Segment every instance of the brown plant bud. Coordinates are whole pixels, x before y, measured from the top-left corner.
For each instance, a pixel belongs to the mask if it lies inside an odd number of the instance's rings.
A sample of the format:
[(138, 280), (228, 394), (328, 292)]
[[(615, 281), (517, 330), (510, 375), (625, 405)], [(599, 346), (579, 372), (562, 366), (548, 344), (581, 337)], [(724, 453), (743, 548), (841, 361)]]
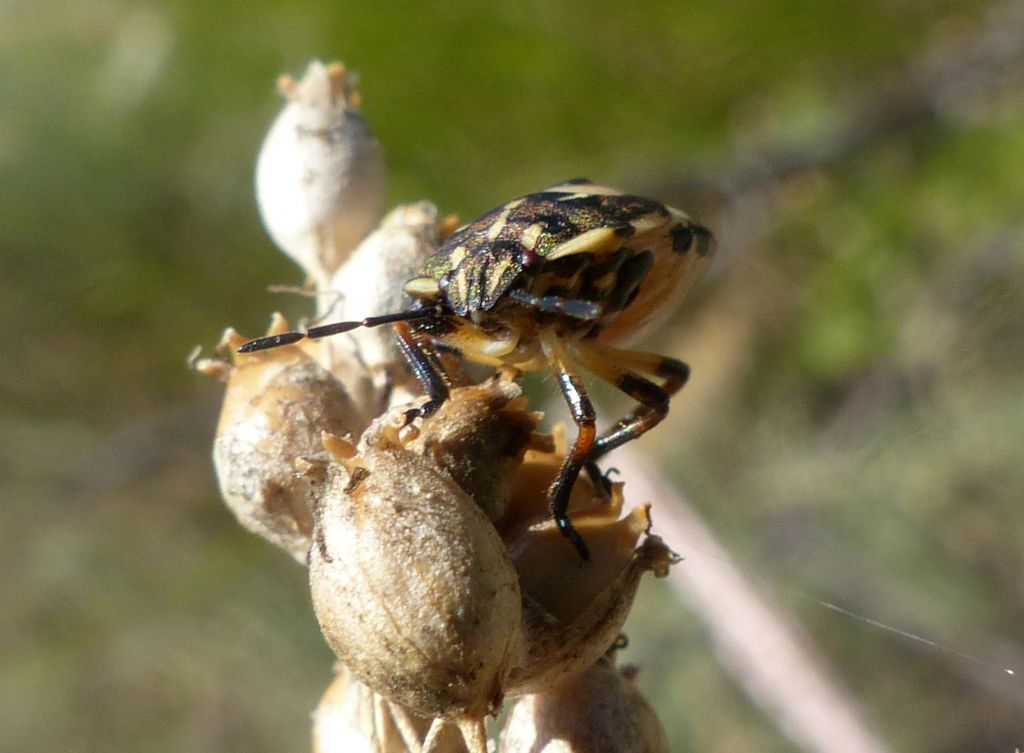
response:
[(624, 688), (632, 713), (633, 720), (640, 738), (645, 741), (644, 753), (669, 753), (669, 745), (664, 728), (654, 709), (638, 688), (637, 683), (638, 669), (634, 666), (627, 666), (620, 669), (620, 674), (624, 681)]
[(519, 699), (503, 725), (500, 748), (501, 753), (668, 753), (669, 748), (662, 726), (631, 680), (627, 679), (615, 668), (610, 658), (601, 658), (585, 671), (543, 691)]
[(435, 415), (423, 423), (421, 434), (409, 445), (410, 449), (428, 455), (437, 466), (445, 470), (461, 488), (471, 495), (476, 503), (493, 522), (503, 519), (526, 449), (536, 447), (550, 451), (554, 448), (550, 439), (535, 432), (542, 414), (527, 411), (527, 402), (509, 372), (503, 372), (481, 384), (456, 389)]
[(662, 578), (677, 558), (657, 536), (645, 536), (650, 527), (649, 505), (642, 505), (623, 516), (623, 483), (610, 484), (610, 495), (584, 475), (577, 480), (570, 499), (569, 513), (578, 531), (587, 541), (592, 557), (589, 562), (581, 561), (549, 516), (546, 492), (558, 472), (566, 451), (564, 429), (556, 427), (553, 453), (530, 448), (516, 474), (510, 500), (499, 529), (517, 569), (524, 598), (524, 633), (527, 649), (523, 663), (514, 669), (506, 693), (516, 695), (539, 690), (587, 668), (610, 647), (620, 632), (630, 610), (641, 576), (649, 569)]
[[(418, 717), (374, 692), (355, 678), (347, 668), (339, 664), (336, 668), (336, 677), (323, 696), (313, 716), (313, 753), (415, 753), (419, 751), (433, 720)], [(435, 753), (464, 753), (466, 749), (458, 732), (452, 727), (436, 741)]]
[(257, 201), (263, 222), (276, 244), (299, 264), (318, 287), (323, 287), (331, 274), (379, 219), (383, 207), (384, 165), (380, 147), (359, 111), (354, 78), (340, 63), (326, 65), (314, 59), (299, 82), (288, 76), (281, 76), (277, 86), (287, 101), (265, 138), (258, 158), (256, 176)]
[(576, 523), (577, 530), (587, 539), (593, 558), (589, 563), (573, 562), (560, 551), (567, 548), (552, 523), (523, 534), (526, 541), (511, 545), (524, 596), (524, 635), (526, 650), (522, 663), (516, 666), (509, 677), (505, 692), (511, 696), (540, 691), (583, 671), (611, 646), (621, 631), (632, 605), (642, 575), (649, 570), (661, 578), (678, 559), (658, 537), (649, 535), (634, 549), (636, 539), (649, 525), (648, 506), (636, 509), (621, 521), (582, 520)]
[(337, 656), (369, 687), (420, 716), (479, 721), (499, 708), (508, 673), (521, 654), (521, 596), (515, 570), (493, 525), (468, 494), (429, 458), (406, 449), (401, 434), (402, 412), (394, 412), (374, 422), (364, 434), (356, 454), (335, 439), (328, 442), (343, 472), (333, 465), (323, 489), (310, 556), (310, 578), (314, 607), (325, 637)]
[[(300, 346), (287, 346), (267, 351), (234, 355), (234, 364), (207, 359), (197, 363), (197, 368), (228, 381), (214, 445), (213, 457), (221, 493), (226, 503), (242, 525), (289, 552), (297, 560), (305, 564), (313, 527), (313, 511), (318, 499), (314, 482), (295, 465), (323, 453), (320, 434), (325, 430), (341, 435), (359, 432), (358, 412), (343, 387)], [(222, 346), (233, 351), (246, 339), (230, 328), (222, 338)], [(268, 335), (288, 330), (287, 322), (277, 316)]]

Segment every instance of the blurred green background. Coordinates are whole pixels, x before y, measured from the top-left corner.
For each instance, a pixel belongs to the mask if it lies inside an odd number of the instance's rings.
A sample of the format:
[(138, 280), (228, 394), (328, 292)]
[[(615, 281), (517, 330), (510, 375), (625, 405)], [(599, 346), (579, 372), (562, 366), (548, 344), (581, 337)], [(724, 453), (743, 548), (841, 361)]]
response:
[[(0, 368), (0, 751), (308, 751), (309, 713), (330, 678), (331, 657), (318, 634), (299, 566), (237, 526), (218, 500), (209, 457), (221, 386), (186, 369), (185, 356), (197, 342), (212, 346), (228, 323), (255, 335), (275, 307), (299, 314), (306, 302), (265, 292), (269, 283), (300, 283), (299, 273), (262, 232), (253, 201), (252, 172), (259, 141), (281, 103), (272, 84), (278, 73), (300, 74), (309, 58), (341, 59), (362, 73), (364, 110), (388, 154), (389, 204), (426, 198), (464, 217), (560, 179), (582, 175), (685, 207), (712, 225), (722, 240), (716, 266), (674, 326), (651, 345), (689, 360), (696, 374), (667, 423), (645, 440), (763, 589), (779, 598), (860, 703), (880, 736), (901, 751), (1008, 751), (1024, 746), (1024, 684), (998, 668), (1024, 666), (1024, 78), (1013, 32), (981, 2), (646, 2), (425, 2), (309, 4), (266, 0), (238, 3), (43, 0), (0, 5), (0, 312), (3, 322)], [(716, 663), (699, 620), (661, 586), (643, 591), (625, 659), (642, 665), (641, 682), (666, 721), (675, 751), (795, 750), (771, 718), (746, 698)], [(821, 599), (922, 635), (981, 661), (926, 648), (824, 608)], [(690, 559), (702, 556), (684, 541), (671, 542)]]

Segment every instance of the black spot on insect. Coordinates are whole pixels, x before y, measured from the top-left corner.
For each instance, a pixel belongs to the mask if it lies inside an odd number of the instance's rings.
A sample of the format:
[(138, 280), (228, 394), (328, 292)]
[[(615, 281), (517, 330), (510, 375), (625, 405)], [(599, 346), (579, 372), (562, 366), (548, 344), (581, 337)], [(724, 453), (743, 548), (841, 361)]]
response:
[(690, 227), (682, 224), (677, 224), (671, 229), (669, 233), (672, 239), (672, 250), (677, 253), (681, 254), (689, 251), (693, 243), (694, 234)]
[(550, 213), (543, 213), (535, 216), (535, 220), (544, 225), (544, 232), (554, 235), (560, 238), (567, 238), (579, 232), (578, 226), (568, 218), (558, 214)]
[(619, 311), (628, 307), (635, 299), (639, 292), (639, 288), (641, 283), (653, 264), (653, 254), (648, 250), (634, 255), (627, 259), (618, 270), (615, 286), (608, 296), (606, 305), (607, 311)]
[(696, 239), (696, 247), (698, 255), (702, 257), (706, 257), (712, 253), (714, 246), (714, 238), (710, 231), (706, 228), (700, 225), (696, 225), (691, 229)]
[(636, 232), (636, 228), (631, 224), (626, 224), (615, 228), (614, 233), (617, 237), (625, 238), (632, 237)]
[(595, 259), (594, 255), (590, 253), (578, 253), (548, 262), (545, 267), (545, 271), (549, 272), (556, 277), (562, 277), (571, 278), (578, 274), (593, 263)]
[(565, 184), (570, 185), (590, 184), (592, 182), (589, 178), (579, 177), (565, 181)]
[(539, 205), (552, 202), (560, 202), (564, 203), (565, 197), (573, 195), (562, 191), (540, 191), (528, 196), (532, 203)]
[(441, 337), (445, 335), (450, 334), (456, 330), (456, 327), (450, 318), (444, 317), (428, 318), (417, 324), (417, 330), (433, 337)]
[(590, 266), (587, 271), (588, 280), (595, 280), (602, 277), (607, 274), (617, 272), (624, 262), (634, 254), (627, 249), (619, 249), (615, 253), (601, 261)]
[(572, 292), (568, 287), (560, 286), (551, 286), (546, 292), (547, 297), (552, 298), (566, 298), (572, 294)]
[(615, 383), (621, 390), (641, 401), (646, 405), (655, 405), (664, 400), (666, 396), (663, 390), (652, 382), (626, 370)]
[(597, 209), (603, 209), (607, 203), (607, 197), (599, 194), (589, 194), (589, 195), (567, 199), (565, 203), (575, 207)]

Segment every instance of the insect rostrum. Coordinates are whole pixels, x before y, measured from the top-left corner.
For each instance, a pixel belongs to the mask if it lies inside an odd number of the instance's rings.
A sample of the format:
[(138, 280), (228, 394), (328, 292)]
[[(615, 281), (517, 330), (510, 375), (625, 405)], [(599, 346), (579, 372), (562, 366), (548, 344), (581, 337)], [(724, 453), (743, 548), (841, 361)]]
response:
[[(648, 328), (664, 321), (706, 266), (714, 244), (711, 232), (679, 211), (651, 199), (626, 194), (579, 179), (512, 200), (453, 232), (425, 263), (421, 275), (407, 282), (404, 290), (418, 301), (408, 310), (251, 340), (240, 348), (243, 353), (366, 327), (394, 324), (399, 346), (429, 398), (408, 416), (431, 415), (447, 398), (449, 388), (439, 360), (432, 355), (440, 344), (475, 362), (524, 370), (550, 369), (554, 374), (579, 430), (576, 440), (548, 493), (554, 522), (586, 560), (588, 549), (566, 514), (570, 491), (584, 466), (596, 478), (601, 478), (595, 462), (608, 452), (649, 430), (666, 416), (671, 396), (684, 385), (690, 372), (685, 363), (665, 356), (622, 349)], [(598, 435), (595, 412), (578, 371), (579, 365), (636, 399), (638, 407)]]

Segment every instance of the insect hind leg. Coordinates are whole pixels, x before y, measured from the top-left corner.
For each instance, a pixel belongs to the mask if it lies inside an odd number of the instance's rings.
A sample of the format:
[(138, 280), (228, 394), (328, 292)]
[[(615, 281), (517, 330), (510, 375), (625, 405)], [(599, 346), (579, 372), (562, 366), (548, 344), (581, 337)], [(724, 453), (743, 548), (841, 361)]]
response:
[[(676, 359), (655, 354), (619, 350), (591, 344), (579, 344), (574, 349), (574, 355), (586, 368), (638, 401), (639, 405), (596, 438), (588, 460), (588, 473), (598, 472), (595, 462), (609, 452), (647, 432), (667, 416), (671, 397), (685, 385), (690, 373), (688, 365)], [(660, 385), (638, 374), (639, 370), (663, 379)]]

